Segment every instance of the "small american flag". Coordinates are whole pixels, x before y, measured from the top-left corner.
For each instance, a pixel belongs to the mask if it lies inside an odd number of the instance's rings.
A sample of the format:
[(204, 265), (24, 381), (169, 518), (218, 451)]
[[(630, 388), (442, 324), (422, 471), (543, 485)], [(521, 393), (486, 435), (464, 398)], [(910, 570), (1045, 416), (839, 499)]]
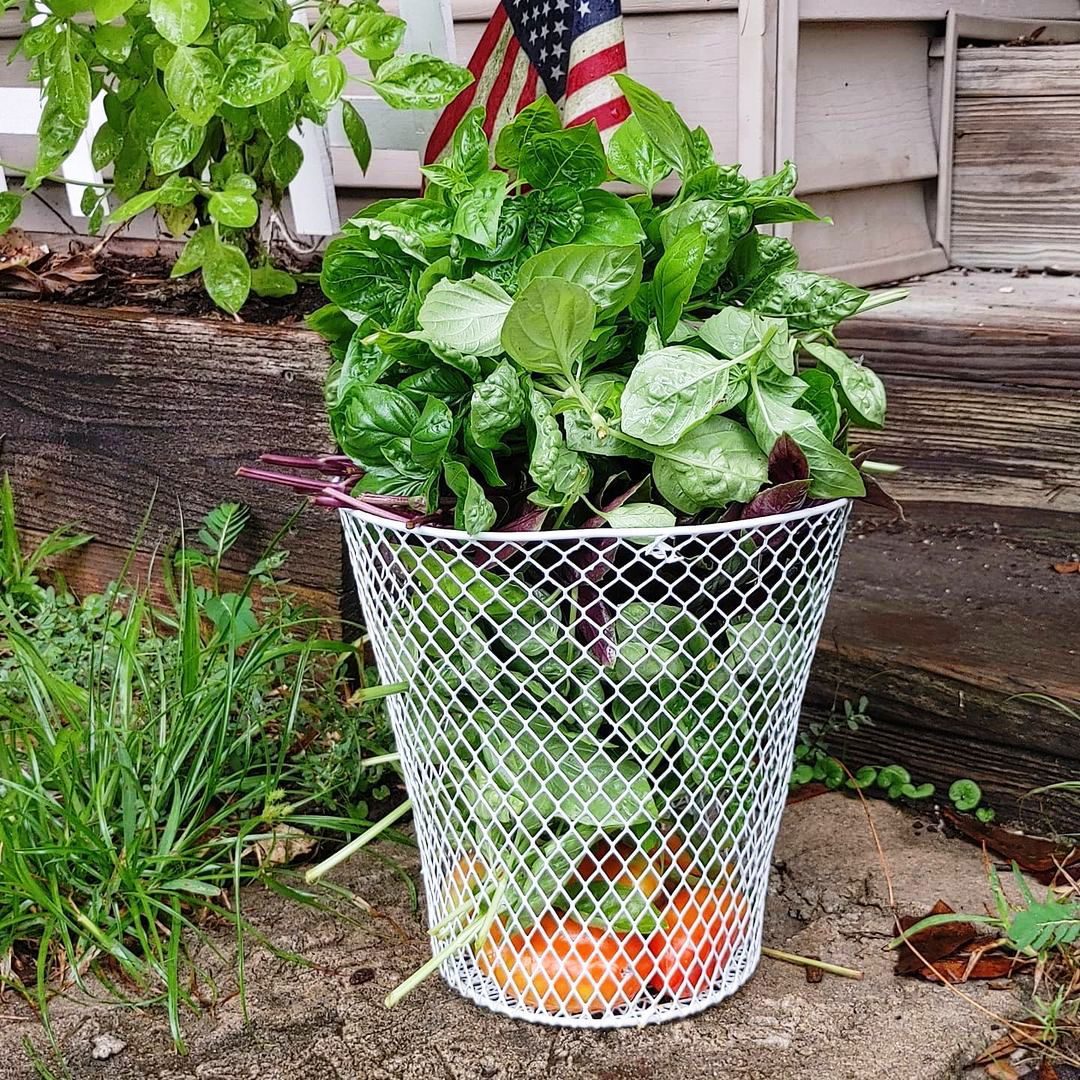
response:
[(522, 109), (545, 92), (559, 106), (565, 127), (596, 121), (600, 132), (610, 131), (630, 115), (630, 107), (611, 75), (626, 71), (626, 61), (620, 0), (500, 0), (468, 65), (475, 79), (444, 111), (432, 132), (425, 154), (425, 165), (436, 161), (447, 146), (459, 122), (471, 107), (482, 104), (486, 112), (484, 128), (489, 140)]

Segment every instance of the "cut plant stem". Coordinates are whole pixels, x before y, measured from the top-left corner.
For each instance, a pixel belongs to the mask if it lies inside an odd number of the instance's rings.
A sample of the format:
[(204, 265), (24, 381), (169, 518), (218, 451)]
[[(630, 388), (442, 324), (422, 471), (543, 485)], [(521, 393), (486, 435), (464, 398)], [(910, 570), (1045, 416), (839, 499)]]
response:
[(858, 980), (862, 980), (864, 976), (862, 971), (841, 966), (763, 946), (761, 950), (761, 954), (776, 960), (798, 966), (814, 968), (836, 976)]
[(325, 860), (308, 870), (303, 877), (307, 884), (312, 884), (338, 865), (345, 861), (367, 844), (374, 840), (392, 824), (412, 810), (411, 800), (406, 800), (376, 823)]
[(400, 761), (400, 753), (394, 752), (363, 759), (359, 763), (361, 768), (368, 768), (380, 765), (394, 763)]
[(385, 1003), (386, 1008), (392, 1008), (435, 972), (446, 959), (473, 941), (483, 942), (489, 932), (508, 887), (509, 882), (503, 881), (497, 890), (488, 909), (463, 929), (461, 933), (433, 955), (431, 959), (423, 965), (386, 996)]

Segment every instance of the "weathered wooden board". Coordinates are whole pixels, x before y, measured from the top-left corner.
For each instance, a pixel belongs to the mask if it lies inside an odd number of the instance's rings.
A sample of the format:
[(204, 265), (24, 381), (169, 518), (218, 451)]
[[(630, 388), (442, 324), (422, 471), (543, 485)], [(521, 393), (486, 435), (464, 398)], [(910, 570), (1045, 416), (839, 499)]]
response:
[(958, 98), (983, 97), (1000, 98), (1037, 96), (1042, 97), (1073, 96), (1080, 94), (1080, 66), (1077, 61), (1080, 45), (1072, 44), (1047, 45), (1028, 47), (1010, 47), (1001, 45), (960, 48), (956, 58), (956, 93)]
[[(301, 499), (234, 478), (235, 469), (266, 450), (300, 453), (329, 449), (321, 386), (329, 355), (318, 336), (296, 327), (265, 327), (28, 302), (0, 301), (0, 431), (5, 437), (0, 465), (11, 471), (20, 499), (21, 516), (27, 526), (47, 532), (61, 522), (79, 523), (119, 553), (129, 546), (151, 501), (155, 504), (142, 546), (150, 551), (178, 529), (180, 509), (189, 524), (222, 500), (240, 500), (252, 508), (252, 527), (228, 564), (239, 571), (250, 564)], [(311, 513), (290, 541), (292, 577), (299, 585), (336, 595), (342, 578), (337, 524), (332, 514)]]
[(1080, 142), (1080, 43), (1022, 48), (984, 47), (961, 49), (956, 56), (956, 96), (953, 113), (949, 242), (951, 259), (961, 265), (987, 267), (1027, 266), (1069, 271), (1080, 269), (1080, 212), (1074, 202), (1080, 180), (1077, 156)]
[[(820, 718), (844, 700), (866, 695), (875, 724), (834, 747), (852, 765), (901, 762), (919, 779), (946, 785), (963, 774), (983, 784), (993, 802), (1014, 808), (1025, 792), (1041, 784), (1080, 777), (1080, 733), (1065, 715), (1013, 696), (1025, 692), (1044, 693), (1068, 702), (1080, 702), (1080, 641), (1075, 616), (1080, 597), (1080, 581), (1054, 572), (1051, 564), (1069, 556), (1068, 538), (1032, 529), (1032, 514), (996, 516), (957, 506), (931, 508), (912, 506), (912, 524), (884, 526), (856, 508), (808, 692), (806, 713)], [(1080, 518), (1072, 518), (1073, 543), (1080, 542)]]
[(884, 432), (858, 432), (858, 443), (874, 448), (876, 459), (896, 463), (904, 470), (889, 483), (900, 498), (970, 504), (977, 506), (1007, 506), (1080, 513), (1080, 389), (1056, 390), (961, 380), (885, 375), (889, 397), (889, 422)]
[(799, 250), (801, 265), (824, 271), (861, 285), (897, 279), (905, 276), (942, 270), (948, 265), (944, 254), (934, 246), (929, 230), (923, 181), (901, 183), (808, 195), (808, 200), (819, 214), (832, 217), (834, 224), (800, 223), (794, 226), (793, 241)]
[(904, 284), (911, 290), (907, 300), (846, 321), (840, 327), (841, 342), (853, 353), (865, 353), (870, 364), (881, 373), (1075, 390), (1080, 384), (1080, 277), (1034, 275), (1023, 277), (985, 271), (953, 270)]
[[(823, 23), (804, 25), (800, 31), (795, 140), (795, 158), (800, 170), (800, 192), (807, 193), (873, 186), (936, 176), (937, 158), (927, 98), (926, 53), (930, 30), (922, 23), (856, 24)], [(879, 225), (890, 217), (883, 212)]]

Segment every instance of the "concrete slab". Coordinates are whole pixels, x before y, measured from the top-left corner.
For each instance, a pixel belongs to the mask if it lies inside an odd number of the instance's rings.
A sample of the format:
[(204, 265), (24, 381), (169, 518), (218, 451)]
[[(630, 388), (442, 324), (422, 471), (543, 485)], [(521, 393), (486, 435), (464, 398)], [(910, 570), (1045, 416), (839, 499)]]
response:
[[(421, 920), (408, 909), (399, 878), (372, 857), (358, 857), (341, 870), (338, 878), (373, 905), (375, 912), (350, 923), (312, 912), (260, 891), (248, 896), (248, 914), (276, 946), (306, 955), (316, 966), (303, 970), (255, 946), (247, 956), (249, 1025), (243, 1020), (230, 969), (232, 948), (227, 932), (220, 935), (221, 959), (201, 949), (198, 962), (216, 978), (219, 1004), (186, 1019), (189, 1054), (174, 1055), (163, 1013), (57, 1001), (53, 1018), (72, 1077), (110, 1080), (716, 1080), (952, 1080), (995, 1031), (991, 1020), (947, 989), (893, 976), (891, 955), (882, 950), (891, 933), (885, 883), (861, 804), (838, 795), (827, 795), (788, 807), (776, 854), (766, 926), (766, 944), (864, 970), (861, 983), (831, 977), (810, 985), (802, 970), (766, 959), (747, 987), (726, 1002), (692, 1019), (648, 1029), (590, 1033), (558, 1031), (496, 1017), (454, 996), (435, 978), (389, 1013), (382, 1005), (383, 996), (427, 956)], [(981, 856), (977, 849), (924, 828), (886, 803), (871, 804), (902, 910), (921, 914), (941, 897), (958, 910), (981, 911), (988, 896)], [(11, 1001), (0, 1007), (0, 1077), (22, 1080), (34, 1076), (21, 1045), (27, 1035), (41, 1047), (41, 1030)], [(995, 991), (976, 983), (964, 991), (999, 1015), (1016, 1016), (1021, 1006), (1017, 991)], [(91, 1058), (95, 1036), (115, 1035), (127, 1045), (107, 1061)], [(401, 849), (383, 849), (383, 854), (402, 859)]]

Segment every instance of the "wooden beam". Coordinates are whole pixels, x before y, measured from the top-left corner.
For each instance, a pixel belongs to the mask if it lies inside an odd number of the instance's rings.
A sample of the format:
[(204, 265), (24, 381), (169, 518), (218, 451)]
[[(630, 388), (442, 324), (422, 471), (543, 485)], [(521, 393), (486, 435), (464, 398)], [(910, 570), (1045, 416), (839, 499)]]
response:
[[(250, 565), (301, 498), (234, 478), (235, 469), (268, 450), (301, 453), (330, 449), (321, 387), (329, 356), (317, 335), (296, 327), (268, 327), (34, 302), (0, 301), (4, 334), (0, 346), (0, 432), (6, 435), (0, 464), (12, 472), (26, 525), (46, 532), (62, 522), (76, 522), (115, 548), (126, 549), (151, 501), (155, 505), (143, 546), (149, 551), (175, 532), (181, 508), (188, 524), (223, 500), (236, 500), (250, 505), (253, 524), (227, 565), (239, 571)], [(312, 512), (290, 540), (290, 577), (302, 586), (336, 594), (341, 580), (339, 529), (332, 513)]]
[[(944, 19), (950, 10), (955, 10), (955, 0), (828, 0), (803, 0), (803, 20), (899, 21)], [(1023, 12), (1026, 19), (1080, 19), (1080, 2), (1076, 0), (1023, 0)], [(1015, 15), (1018, 5), (1016, 0), (966, 0), (963, 10), (974, 15), (996, 17)]]
[(909, 283), (910, 295), (905, 301), (844, 322), (840, 328), (841, 343), (854, 354), (864, 353), (872, 367), (884, 374), (1073, 391), (1080, 386), (1080, 278), (1036, 275), (1023, 277), (953, 270)]

